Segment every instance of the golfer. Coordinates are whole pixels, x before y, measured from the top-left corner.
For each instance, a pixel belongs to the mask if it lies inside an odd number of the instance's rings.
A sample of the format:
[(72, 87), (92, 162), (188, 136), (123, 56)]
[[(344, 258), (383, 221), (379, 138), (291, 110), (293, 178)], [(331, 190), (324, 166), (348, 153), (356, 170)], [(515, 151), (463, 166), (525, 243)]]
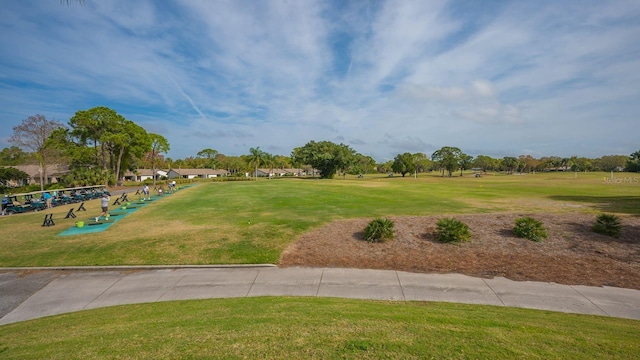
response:
[(2, 215), (5, 215), (6, 213), (6, 208), (9, 206), (10, 200), (7, 194), (6, 196), (6, 193), (2, 199), (1, 205), (2, 207)]
[(108, 207), (110, 199), (109, 195), (105, 193), (104, 193), (101, 199), (101, 206), (102, 212), (99, 216), (95, 218), (95, 221), (98, 222), (100, 217), (104, 215), (106, 220), (108, 221), (109, 220)]

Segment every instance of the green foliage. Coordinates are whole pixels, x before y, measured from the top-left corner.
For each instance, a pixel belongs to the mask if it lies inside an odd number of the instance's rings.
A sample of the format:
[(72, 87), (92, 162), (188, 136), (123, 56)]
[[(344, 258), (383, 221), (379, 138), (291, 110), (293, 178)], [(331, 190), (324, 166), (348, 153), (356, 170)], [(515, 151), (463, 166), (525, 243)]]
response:
[(515, 219), (515, 225), (513, 230), (516, 236), (530, 240), (534, 241), (539, 242), (547, 238), (547, 234), (542, 222), (537, 220), (530, 217), (523, 217)]
[(452, 176), (452, 172), (460, 168), (460, 160), (463, 154), (461, 150), (456, 147), (452, 147), (446, 146), (436, 151), (432, 155), (432, 159), (435, 163), (438, 168), (442, 170), (442, 176), (444, 176), (444, 171), (447, 170), (449, 178)]
[(392, 239), (394, 236), (394, 222), (386, 218), (377, 218), (371, 221), (370, 221), (364, 231), (364, 240), (371, 242), (383, 242), (388, 239)]
[(461, 221), (454, 218), (442, 218), (437, 223), (436, 236), (439, 241), (447, 243), (455, 243), (467, 241), (470, 241), (471, 234), (467, 225)]
[(20, 165), (25, 163), (31, 156), (31, 154), (25, 152), (20, 148), (16, 146), (10, 146), (12, 147), (2, 149), (0, 152), (0, 165), (5, 166)]
[(606, 214), (602, 213), (604, 214), (600, 214), (596, 217), (596, 221), (592, 228), (594, 232), (609, 236), (618, 238), (621, 234), (622, 228), (621, 220), (618, 216), (611, 214)]
[(92, 185), (104, 184), (106, 178), (109, 184), (115, 184), (115, 176), (112, 174), (105, 175), (105, 172), (98, 168), (94, 167), (95, 168), (77, 168), (73, 170), (68, 174), (64, 176), (61, 180), (62, 184), (66, 187), (91, 186)]
[(6, 184), (11, 181), (14, 181), (18, 183), (21, 183), (29, 178), (29, 175), (22, 171), (18, 169), (11, 167), (6, 168), (2, 167), (0, 169), (0, 184)]
[(519, 161), (517, 158), (508, 156), (503, 158), (501, 162), (502, 166), (502, 168), (510, 173), (510, 174), (518, 167)]
[(391, 167), (395, 173), (400, 173), (404, 178), (406, 174), (416, 171), (416, 164), (413, 155), (407, 152), (403, 154), (398, 154), (395, 158)]
[(631, 154), (628, 159), (626, 164), (626, 168), (625, 170), (629, 172), (640, 172), (640, 150)]
[(310, 141), (306, 145), (294, 149), (291, 155), (293, 162), (302, 165), (310, 165), (319, 170), (322, 178), (328, 179), (332, 178), (340, 170), (346, 171), (353, 165), (356, 157), (355, 151), (348, 146), (343, 144), (336, 144), (329, 141), (319, 141), (321, 142)]

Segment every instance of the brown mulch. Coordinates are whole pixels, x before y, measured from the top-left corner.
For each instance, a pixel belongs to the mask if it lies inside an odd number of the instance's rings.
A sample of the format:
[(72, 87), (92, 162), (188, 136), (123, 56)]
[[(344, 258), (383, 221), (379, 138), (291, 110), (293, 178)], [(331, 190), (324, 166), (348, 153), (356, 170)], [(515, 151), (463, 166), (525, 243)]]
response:
[[(383, 243), (370, 243), (363, 240), (363, 230), (371, 219), (340, 220), (323, 226), (303, 235), (285, 250), (280, 260), (280, 266), (333, 267), (378, 269), (388, 269), (426, 273), (457, 273), (480, 277), (492, 277), (497, 276), (519, 281), (540, 281), (574, 285), (607, 286), (640, 289), (640, 217), (623, 217), (622, 236), (618, 239), (594, 233), (591, 229), (595, 216), (586, 214), (499, 214), (458, 215), (451, 216), (469, 225), (473, 241), (459, 244), (444, 244), (435, 239), (436, 221), (446, 216), (412, 216), (390, 217), (395, 223), (395, 238)], [(549, 237), (540, 243), (516, 237), (512, 231), (515, 219), (527, 215), (543, 222)]]

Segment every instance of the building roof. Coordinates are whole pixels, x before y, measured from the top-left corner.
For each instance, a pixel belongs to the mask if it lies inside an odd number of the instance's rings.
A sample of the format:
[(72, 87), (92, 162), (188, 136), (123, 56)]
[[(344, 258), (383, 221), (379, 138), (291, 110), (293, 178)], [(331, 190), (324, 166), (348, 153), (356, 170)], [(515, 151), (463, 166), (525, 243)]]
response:
[(228, 174), (229, 172), (228, 170), (224, 169), (214, 169), (203, 168), (199, 169), (172, 169), (168, 170), (176, 173), (176, 174), (183, 175), (217, 175)]

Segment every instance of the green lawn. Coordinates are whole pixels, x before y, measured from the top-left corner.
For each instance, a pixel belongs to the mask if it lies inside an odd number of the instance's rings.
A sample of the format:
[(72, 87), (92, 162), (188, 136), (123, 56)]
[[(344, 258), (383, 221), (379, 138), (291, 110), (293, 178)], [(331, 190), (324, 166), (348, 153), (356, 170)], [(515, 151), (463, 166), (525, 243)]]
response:
[[(397, 215), (424, 215), (516, 211), (524, 213), (541, 212), (611, 212), (623, 215), (640, 215), (640, 183), (605, 184), (602, 178), (610, 175), (605, 173), (543, 173), (532, 175), (486, 175), (479, 179), (471, 176), (446, 178), (431, 174), (415, 178), (367, 176), (363, 179), (352, 178), (329, 180), (291, 178), (245, 182), (207, 182), (185, 189), (143, 208), (121, 220), (104, 232), (78, 236), (56, 236), (76, 221), (63, 218), (70, 205), (53, 209), (56, 226), (42, 227), (43, 212), (0, 218), (3, 236), (0, 240), (0, 266), (127, 265), (156, 264), (208, 264), (277, 263), (283, 249), (304, 232), (333, 220), (348, 218), (369, 218)], [(85, 219), (99, 214), (99, 199), (86, 203), (87, 213), (80, 213), (80, 218)], [(638, 174), (615, 174), (632, 178)]]
[[(342, 299), (271, 297), (170, 302), (121, 306), (79, 312), (0, 326), (0, 359), (79, 359), (92, 358), (137, 359), (181, 358), (394, 359), (473, 359), (480, 358), (503, 359), (609, 359), (636, 358), (640, 352), (640, 321), (510, 308), (439, 303), (362, 301)], [(410, 178), (373, 176), (331, 180), (278, 179), (253, 182), (216, 182), (199, 184), (157, 201), (117, 222), (105, 232), (79, 236), (56, 236), (76, 221), (62, 219), (70, 206), (53, 209), (55, 227), (41, 227), (44, 212), (0, 218), (0, 266), (256, 263), (276, 263), (282, 250), (304, 232), (335, 219), (404, 215), (426, 215), (516, 211), (524, 213), (547, 212), (610, 212), (625, 216), (640, 216), (640, 183), (605, 184), (602, 178), (610, 174), (551, 174), (443, 178), (433, 175)], [(99, 199), (87, 203), (81, 220), (99, 214)]]
[(163, 359), (167, 358), (202, 359), (507, 359), (633, 359), (640, 355), (640, 321), (522, 309), (442, 303), (366, 301), (341, 299), (264, 297), (258, 298), (224, 299), (172, 302), (112, 307), (80, 312), (8, 325), (0, 327), (0, 358), (5, 359)]

